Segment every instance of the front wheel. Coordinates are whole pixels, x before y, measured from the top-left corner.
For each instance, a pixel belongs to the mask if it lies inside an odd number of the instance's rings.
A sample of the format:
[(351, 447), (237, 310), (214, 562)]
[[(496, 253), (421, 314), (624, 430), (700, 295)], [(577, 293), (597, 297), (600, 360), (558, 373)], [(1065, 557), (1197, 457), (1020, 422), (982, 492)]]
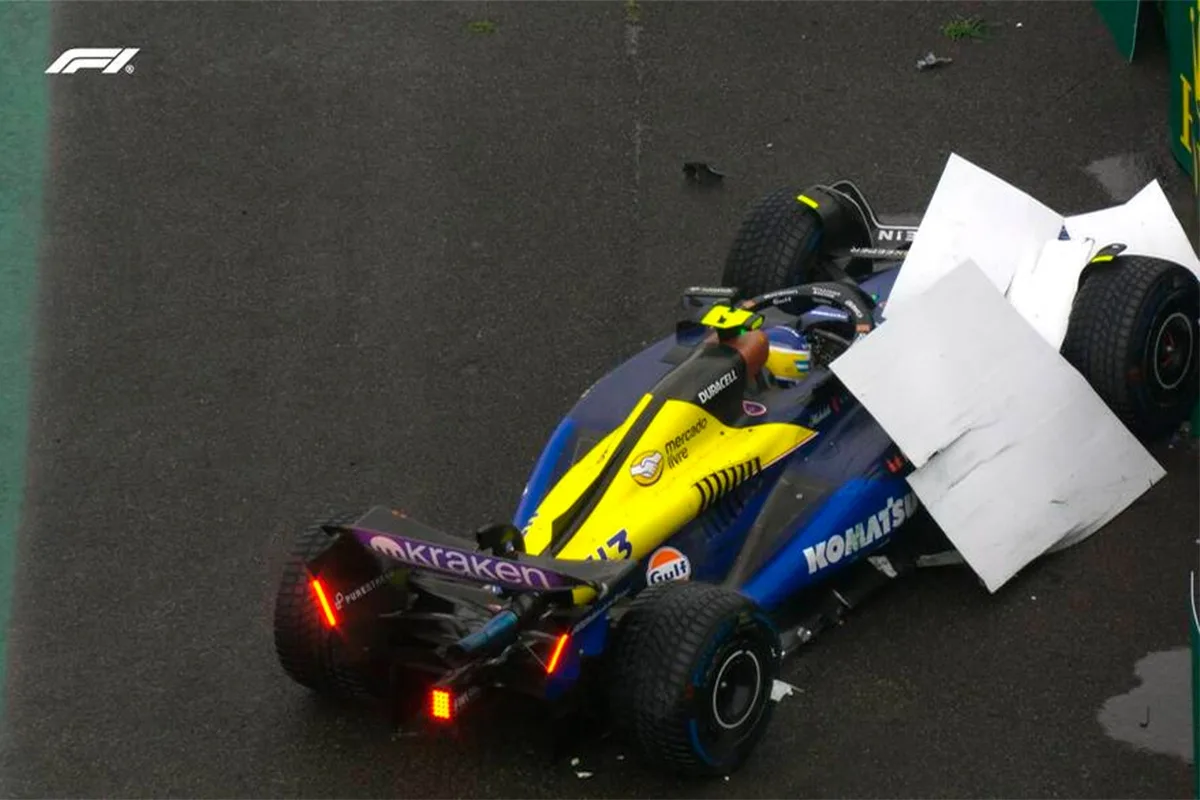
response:
[(756, 296), (775, 290), (821, 279), (823, 275), (820, 269), (821, 226), (819, 217), (796, 199), (798, 189), (784, 188), (758, 199), (746, 212), (727, 257), (722, 278), (723, 286), (739, 288), (745, 296)]
[(1192, 271), (1172, 262), (1144, 256), (1118, 256), (1109, 262), (1095, 265), (1088, 271), (1075, 299), (1061, 353), (1077, 369), (1128, 428), (1142, 439), (1156, 439), (1179, 427), (1195, 407), (1200, 393), (1200, 337), (1196, 328), (1200, 312), (1200, 284)]
[(750, 600), (736, 592), (717, 586), (684, 582), (651, 587), (637, 597), (617, 630), (609, 708), (619, 727), (648, 763), (690, 776), (725, 776), (740, 767), (764, 734), (773, 710), (771, 691), (779, 669), (781, 649), (774, 627)]
[(827, 229), (821, 215), (805, 202), (804, 190), (796, 187), (780, 188), (758, 199), (746, 210), (726, 260), (722, 280), (723, 286), (739, 288), (743, 296), (752, 297), (800, 284), (838, 279), (845, 276), (831, 268), (825, 257), (832, 251), (851, 246), (870, 247), (872, 238), (862, 213), (848, 198), (836, 199), (840, 221), (833, 230)]

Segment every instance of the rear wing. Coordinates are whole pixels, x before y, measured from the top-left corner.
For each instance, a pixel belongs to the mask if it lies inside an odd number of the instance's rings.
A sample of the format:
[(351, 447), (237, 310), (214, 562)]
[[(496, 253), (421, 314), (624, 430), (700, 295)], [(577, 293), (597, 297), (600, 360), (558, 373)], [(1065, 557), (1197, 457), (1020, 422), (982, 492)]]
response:
[(372, 509), (352, 523), (326, 528), (331, 532), (341, 533), (365, 548), (405, 567), (438, 574), (483, 585), (497, 585), (524, 592), (559, 592), (588, 586), (602, 596), (631, 573), (638, 564), (633, 561), (572, 561), (515, 553), (511, 556), (501, 556), (473, 547), (469, 540), (437, 530), (394, 510), (380, 506)]

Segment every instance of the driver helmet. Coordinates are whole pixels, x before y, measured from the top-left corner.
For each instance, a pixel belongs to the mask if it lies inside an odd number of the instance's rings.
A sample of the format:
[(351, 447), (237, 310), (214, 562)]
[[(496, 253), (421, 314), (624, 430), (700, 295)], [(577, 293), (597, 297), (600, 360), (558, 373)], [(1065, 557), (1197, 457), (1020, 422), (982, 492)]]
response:
[(766, 329), (769, 351), (765, 368), (774, 378), (783, 383), (794, 383), (804, 380), (808, 375), (811, 368), (811, 349), (808, 339), (799, 331), (789, 326), (779, 326)]

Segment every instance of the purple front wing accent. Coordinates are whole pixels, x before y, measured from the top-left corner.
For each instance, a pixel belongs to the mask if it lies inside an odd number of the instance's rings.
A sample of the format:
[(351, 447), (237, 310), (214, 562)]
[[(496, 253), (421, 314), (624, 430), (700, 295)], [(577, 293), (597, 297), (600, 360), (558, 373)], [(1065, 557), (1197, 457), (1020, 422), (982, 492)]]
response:
[(526, 590), (554, 590), (577, 586), (577, 582), (547, 569), (485, 554), (420, 541), (400, 535), (353, 527), (353, 534), (361, 544), (387, 557), (413, 567), (488, 584), (498, 584)]

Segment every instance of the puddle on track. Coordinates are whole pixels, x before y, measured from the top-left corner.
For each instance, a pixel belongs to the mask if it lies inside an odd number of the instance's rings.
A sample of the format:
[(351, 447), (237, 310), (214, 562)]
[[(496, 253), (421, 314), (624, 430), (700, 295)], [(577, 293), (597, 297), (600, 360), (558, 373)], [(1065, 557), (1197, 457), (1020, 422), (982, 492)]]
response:
[(1191, 653), (1187, 647), (1149, 654), (1137, 662), (1134, 672), (1141, 684), (1129, 692), (1109, 699), (1100, 710), (1097, 719), (1109, 736), (1142, 750), (1173, 756), (1190, 764), (1194, 761), (1191, 698)]

